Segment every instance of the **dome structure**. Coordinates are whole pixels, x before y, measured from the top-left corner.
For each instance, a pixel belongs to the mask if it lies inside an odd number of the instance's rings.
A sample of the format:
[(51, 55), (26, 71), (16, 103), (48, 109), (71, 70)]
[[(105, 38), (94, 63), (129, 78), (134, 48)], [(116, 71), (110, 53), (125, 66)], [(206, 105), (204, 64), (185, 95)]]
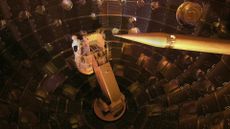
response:
[[(201, 37), (217, 41), (221, 40), (230, 41), (230, 0), (192, 0), (188, 1), (180, 0), (51, 0), (47, 1), (41, 0), (0, 0), (0, 129), (229, 129), (230, 113), (229, 109), (230, 103), (230, 56), (226, 54), (220, 54), (171, 49), (179, 39), (176, 35), (183, 35), (190, 38), (188, 44), (181, 42), (181, 46), (196, 43), (204, 48), (211, 48), (196, 42)], [(85, 41), (87, 36), (95, 32), (100, 33), (105, 41), (103, 54), (110, 64), (118, 86), (125, 99), (121, 99), (125, 102), (125, 108), (122, 113), (116, 112), (111, 115), (118, 116), (116, 120), (110, 121), (103, 120), (100, 116), (105, 116), (107, 112), (100, 111), (99, 115), (95, 113), (94, 106), (101, 103), (94, 103), (101, 100), (108, 105), (112, 102), (102, 92), (98, 79), (91, 68), (90, 74), (86, 75), (79, 71), (75, 61), (71, 38), (74, 34), (79, 41)], [(132, 35), (144, 33), (165, 33), (172, 36), (164, 39), (169, 47), (165, 49), (152, 46), (148, 44), (139, 43), (138, 37), (132, 38), (137, 41), (128, 40), (117, 37), (119, 35)], [(164, 38), (154, 38), (159, 41)], [(218, 43), (216, 47), (224, 44)], [(133, 18), (131, 24), (129, 18)]]

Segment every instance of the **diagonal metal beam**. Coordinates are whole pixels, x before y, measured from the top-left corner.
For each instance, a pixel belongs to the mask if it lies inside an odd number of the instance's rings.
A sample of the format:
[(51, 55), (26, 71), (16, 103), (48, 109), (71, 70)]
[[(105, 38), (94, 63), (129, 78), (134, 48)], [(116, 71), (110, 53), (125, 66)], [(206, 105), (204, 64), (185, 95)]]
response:
[(223, 54), (230, 55), (230, 40), (226, 40), (216, 39), (206, 38), (191, 36), (181, 35), (177, 34), (173, 35), (165, 33), (142, 33), (138, 34), (130, 34), (120, 35), (116, 35), (114, 36), (133, 41), (151, 46), (163, 48), (168, 48), (182, 50), (199, 52), (203, 52), (219, 54)]

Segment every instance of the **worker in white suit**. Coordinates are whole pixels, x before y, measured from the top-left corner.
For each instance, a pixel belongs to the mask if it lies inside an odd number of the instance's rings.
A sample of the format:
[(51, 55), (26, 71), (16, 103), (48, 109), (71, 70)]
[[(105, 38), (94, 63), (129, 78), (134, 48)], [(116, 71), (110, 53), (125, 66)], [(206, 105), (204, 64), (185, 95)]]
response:
[(76, 35), (72, 35), (72, 37), (71, 37), (73, 41), (72, 44), (72, 48), (74, 52), (74, 53), (78, 51), (80, 48), (81, 42)]

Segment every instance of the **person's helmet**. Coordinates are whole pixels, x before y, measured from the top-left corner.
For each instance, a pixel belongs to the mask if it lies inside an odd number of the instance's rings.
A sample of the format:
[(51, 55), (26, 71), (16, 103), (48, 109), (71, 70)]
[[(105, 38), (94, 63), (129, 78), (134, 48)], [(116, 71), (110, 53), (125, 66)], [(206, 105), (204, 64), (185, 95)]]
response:
[(76, 35), (72, 35), (71, 39), (73, 40), (77, 40), (78, 37)]

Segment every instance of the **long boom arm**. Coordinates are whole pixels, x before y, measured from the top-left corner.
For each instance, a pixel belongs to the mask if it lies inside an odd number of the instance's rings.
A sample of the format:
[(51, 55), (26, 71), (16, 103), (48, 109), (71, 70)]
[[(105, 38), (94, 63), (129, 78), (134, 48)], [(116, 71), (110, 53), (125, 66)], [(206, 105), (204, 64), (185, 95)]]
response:
[(141, 33), (137, 34), (132, 34), (116, 35), (114, 36), (129, 40), (144, 44), (151, 46), (163, 48), (169, 48), (174, 49), (191, 51), (202, 52), (212, 53), (219, 54), (223, 54), (230, 55), (230, 41), (228, 40), (215, 39), (199, 37), (182, 35), (178, 34), (157, 33), (156, 33)]

